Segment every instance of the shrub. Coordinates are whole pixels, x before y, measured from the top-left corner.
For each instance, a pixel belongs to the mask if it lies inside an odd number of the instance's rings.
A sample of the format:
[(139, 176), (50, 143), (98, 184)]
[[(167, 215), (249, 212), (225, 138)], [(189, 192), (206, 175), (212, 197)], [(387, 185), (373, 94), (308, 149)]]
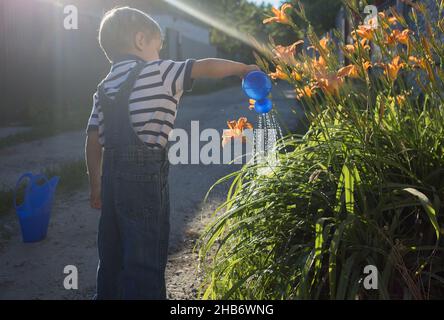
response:
[[(306, 31), (309, 48), (300, 50), (298, 44), (288, 47), (274, 46), (258, 60), (265, 69), (271, 61), (277, 68), (270, 76), (286, 80), (293, 85), (310, 123), (309, 131), (301, 136), (287, 136), (281, 141), (278, 165), (267, 175), (257, 173), (260, 164), (248, 163), (240, 171), (223, 178), (220, 182), (234, 179), (226, 200), (218, 209), (213, 222), (202, 237), (200, 251), (206, 278), (202, 298), (263, 299), (425, 299), (442, 298), (444, 293), (443, 224), (444, 178), (444, 112), (442, 87), (444, 48), (443, 44), (444, 22), (441, 9), (433, 28), (427, 10), (420, 4), (413, 4), (411, 20), (416, 23), (420, 16), (425, 17), (427, 34), (414, 33), (401, 15), (394, 10), (379, 14), (379, 26), (375, 28), (360, 24), (352, 32), (353, 43), (347, 45), (336, 32), (337, 42), (330, 37), (319, 39), (310, 26)], [(375, 265), (378, 270), (378, 290), (366, 290), (362, 284), (365, 265)], [(306, 20), (303, 7), (299, 6), (295, 11), (302, 20)], [(341, 54), (348, 62), (345, 67), (339, 62)], [(351, 4), (346, 3), (348, 11), (358, 11)], [(290, 19), (287, 23), (297, 30), (298, 26)], [(439, 1), (437, 8), (443, 9), (443, 1)], [(371, 51), (380, 53), (372, 56)]]

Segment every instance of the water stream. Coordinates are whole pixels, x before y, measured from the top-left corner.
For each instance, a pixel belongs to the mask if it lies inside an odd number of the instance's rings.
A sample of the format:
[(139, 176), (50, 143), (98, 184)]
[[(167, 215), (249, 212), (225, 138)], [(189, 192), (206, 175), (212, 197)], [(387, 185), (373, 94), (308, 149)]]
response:
[(278, 140), (283, 137), (282, 130), (278, 123), (274, 114), (270, 112), (271, 113), (262, 114), (258, 115), (258, 125), (255, 131), (255, 141), (254, 145), (255, 157), (255, 162), (258, 164), (264, 164), (258, 170), (259, 174), (267, 174), (273, 170), (273, 168), (277, 166), (279, 162), (278, 157)]

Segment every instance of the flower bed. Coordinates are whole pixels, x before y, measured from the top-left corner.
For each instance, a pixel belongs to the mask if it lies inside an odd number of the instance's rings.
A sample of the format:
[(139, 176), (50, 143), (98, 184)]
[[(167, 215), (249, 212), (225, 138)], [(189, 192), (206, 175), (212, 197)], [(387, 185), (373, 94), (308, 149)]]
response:
[[(201, 239), (200, 254), (207, 277), (202, 293), (203, 298), (264, 299), (431, 299), (444, 297), (443, 213), (444, 189), (444, 165), (443, 46), (444, 23), (442, 11), (432, 26), (423, 5), (412, 2), (411, 20), (416, 23), (420, 16), (426, 23), (426, 33), (419, 34), (410, 28), (403, 17), (394, 10), (378, 16), (378, 26), (358, 25), (351, 34), (352, 44), (328, 37), (319, 39), (308, 23), (306, 49), (301, 49), (301, 42), (289, 47), (271, 45), (258, 60), (263, 68), (276, 67), (270, 76), (285, 80), (292, 84), (310, 122), (310, 130), (304, 136), (287, 136), (282, 142), (283, 151), (278, 154), (279, 163), (269, 175), (259, 175), (256, 165), (250, 164), (221, 181), (233, 180), (226, 202), (216, 212), (214, 220)], [(275, 19), (267, 18), (266, 23), (281, 23), (300, 30), (291, 17), (292, 9), (303, 21), (306, 17), (302, 6), (294, 8), (287, 5), (275, 11)], [(377, 267), (377, 290), (366, 289), (363, 284), (364, 268), (369, 265)], [(347, 4), (348, 12), (362, 12), (361, 8)], [(340, 63), (340, 56), (345, 57), (346, 65)], [(438, 1), (438, 8), (443, 8), (443, 1)]]

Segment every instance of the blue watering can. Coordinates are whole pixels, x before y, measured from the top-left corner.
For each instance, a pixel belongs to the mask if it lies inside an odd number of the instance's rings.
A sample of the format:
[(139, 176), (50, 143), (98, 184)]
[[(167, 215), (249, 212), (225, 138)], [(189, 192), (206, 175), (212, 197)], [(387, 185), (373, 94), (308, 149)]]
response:
[[(21, 228), (23, 241), (26, 243), (33, 242), (37, 242), (44, 239), (46, 237), (52, 204), (56, 187), (59, 181), (59, 177), (54, 177), (49, 181), (46, 176), (42, 174), (33, 175), (32, 173), (24, 173), (18, 180), (14, 192), (14, 204), (19, 220)], [(17, 205), (17, 192), (20, 185), (24, 179), (29, 179), (29, 183), (27, 185), (25, 190), (24, 201), (21, 205)], [(43, 179), (44, 184), (39, 184), (37, 183)]]
[(254, 108), (257, 113), (261, 114), (265, 114), (272, 110), (272, 104), (271, 100), (267, 98), (270, 93), (272, 89), (272, 83), (270, 79), (264, 72), (260, 71), (253, 71), (248, 73), (243, 80), (242, 87), (246, 95), (250, 98), (255, 100)]

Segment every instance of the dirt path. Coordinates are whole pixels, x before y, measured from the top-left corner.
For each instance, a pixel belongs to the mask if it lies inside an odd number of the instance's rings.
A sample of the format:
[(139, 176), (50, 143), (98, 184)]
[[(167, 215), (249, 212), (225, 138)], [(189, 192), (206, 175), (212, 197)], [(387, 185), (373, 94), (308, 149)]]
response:
[(0, 188), (12, 188), (15, 184), (17, 179), (23, 172), (28, 171), (38, 172), (46, 168), (77, 160), (82, 159), (85, 139), (85, 135), (84, 131), (76, 131), (72, 132), (67, 132), (53, 137), (20, 144), (10, 147), (0, 149), (0, 173), (1, 177), (0, 184)]
[[(95, 289), (95, 275), (97, 263), (97, 249), (96, 242), (99, 213), (88, 207), (88, 193), (85, 189), (71, 194), (57, 194), (47, 238), (43, 241), (33, 244), (22, 244), (16, 216), (12, 214), (0, 218), (0, 299), (91, 299)], [(237, 169), (237, 166), (223, 165), (178, 165), (170, 167), (171, 224), (170, 253), (167, 275), (169, 298), (176, 299), (195, 299), (200, 282), (197, 272), (197, 255), (191, 251), (199, 234), (208, 221), (208, 217), (225, 196), (226, 186), (221, 186), (215, 190), (207, 204), (201, 202), (210, 186), (221, 177)], [(80, 131), (68, 133), (47, 139), (18, 145), (0, 150), (0, 171), (1, 181), (7, 185), (12, 185), (21, 173), (27, 171), (37, 172), (45, 167), (83, 158), (84, 133)], [(200, 129), (209, 128), (225, 129), (227, 118), (233, 119), (247, 115), (254, 121), (255, 113), (249, 113), (246, 101), (239, 88), (229, 88), (210, 95), (185, 97), (181, 104), (176, 127), (190, 131), (190, 121), (200, 119)], [(63, 286), (63, 270), (66, 265), (75, 265), (79, 272), (79, 289), (67, 291)], [(284, 118), (291, 119), (289, 106), (290, 102), (282, 99), (279, 104), (284, 112)]]
[[(88, 192), (80, 191), (73, 194), (61, 197), (55, 202), (47, 238), (39, 243), (25, 244), (21, 242), (20, 231), (14, 216), (4, 217), (1, 221), (0, 233), (3, 237), (0, 241), (0, 299), (91, 299), (95, 291), (95, 275), (97, 264), (97, 245), (96, 241), (99, 213), (88, 206)], [(169, 299), (192, 299), (196, 297), (197, 292), (200, 281), (197, 272), (197, 254), (193, 252), (193, 248), (200, 232), (204, 226), (200, 214), (184, 220), (185, 230), (183, 239), (175, 242), (171, 249), (167, 271), (167, 280)], [(64, 274), (63, 270), (66, 265), (73, 265), (77, 267), (79, 273), (78, 290), (66, 290), (63, 285)], [(211, 208), (207, 206), (202, 212), (211, 212)]]

